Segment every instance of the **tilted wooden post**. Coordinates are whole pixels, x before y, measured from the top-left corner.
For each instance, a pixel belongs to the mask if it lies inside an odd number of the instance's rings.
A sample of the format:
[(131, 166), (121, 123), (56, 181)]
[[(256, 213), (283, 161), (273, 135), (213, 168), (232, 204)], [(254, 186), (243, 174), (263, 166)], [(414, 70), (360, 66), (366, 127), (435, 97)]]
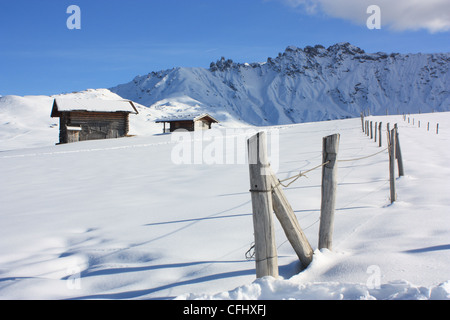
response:
[(396, 157), (398, 165), (398, 172), (400, 177), (404, 176), (404, 170), (402, 156), (400, 144), (399, 140), (398, 125), (396, 124), (394, 125), (395, 135)]
[(392, 131), (387, 131), (388, 146), (389, 154), (389, 163), (390, 185), (390, 194), (391, 204), (395, 202), (397, 200), (395, 186), (395, 140), (394, 131), (395, 129), (390, 130)]
[(273, 190), (272, 194), (273, 200), (273, 209), (288, 239), (304, 268), (308, 267), (312, 260), (314, 252), (304, 233), (300, 226), (296, 216), (285, 195), (281, 185), (279, 183), (277, 178), (273, 172), (272, 177)]
[(332, 250), (332, 240), (334, 225), (334, 219), (336, 195), (337, 183), (337, 156), (339, 148), (340, 134), (336, 134), (323, 138), (323, 163), (327, 163), (322, 167), (322, 191), (321, 210), (319, 234), (319, 249), (325, 248), (331, 250)]
[(273, 221), (272, 184), (272, 178), (270, 174), (267, 152), (267, 144), (265, 132), (261, 132), (248, 139), (248, 147), (251, 194), (253, 213), (253, 217), (255, 244), (256, 276), (259, 278), (267, 276), (278, 277), (278, 261)]

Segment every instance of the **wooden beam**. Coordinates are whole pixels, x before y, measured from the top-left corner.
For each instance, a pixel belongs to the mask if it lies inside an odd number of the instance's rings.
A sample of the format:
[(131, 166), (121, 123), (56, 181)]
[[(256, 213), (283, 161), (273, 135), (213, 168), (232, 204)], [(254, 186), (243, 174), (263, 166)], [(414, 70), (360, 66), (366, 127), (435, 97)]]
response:
[(390, 194), (391, 204), (395, 202), (397, 199), (395, 184), (395, 138), (394, 133), (395, 129), (390, 130), (392, 131), (387, 131), (388, 146), (389, 154), (389, 164), (390, 186)]
[(398, 125), (396, 124), (394, 125), (395, 135), (396, 154), (396, 157), (398, 165), (398, 172), (400, 177), (404, 176), (404, 168), (403, 164), (402, 155), (399, 138), (398, 127)]
[(313, 255), (313, 250), (298, 222), (297, 218), (284, 193), (283, 189), (273, 171), (271, 175), (273, 188), (272, 194), (273, 200), (273, 209), (285, 233), (288, 240), (296, 253), (304, 268), (308, 267), (312, 261)]
[(273, 220), (273, 206), (271, 193), (272, 183), (272, 178), (270, 174), (267, 153), (267, 145), (265, 132), (261, 132), (248, 139), (248, 148), (251, 197), (252, 201), (255, 247), (256, 273), (257, 278), (261, 278), (267, 276), (278, 277), (278, 261)]
[(325, 164), (322, 168), (322, 192), (321, 211), (319, 235), (319, 249), (326, 248), (332, 251), (332, 240), (334, 225), (334, 219), (336, 195), (337, 183), (337, 156), (339, 148), (340, 134), (336, 134), (323, 138), (323, 163)]

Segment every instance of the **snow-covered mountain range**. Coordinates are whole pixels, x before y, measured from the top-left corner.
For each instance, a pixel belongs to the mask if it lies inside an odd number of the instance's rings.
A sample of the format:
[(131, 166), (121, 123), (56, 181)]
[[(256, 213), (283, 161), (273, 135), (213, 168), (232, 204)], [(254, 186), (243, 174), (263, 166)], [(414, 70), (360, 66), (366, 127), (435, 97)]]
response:
[(209, 69), (201, 68), (175, 68), (139, 76), (130, 82), (109, 89), (122, 97), (168, 114), (184, 111), (194, 112), (208, 112), (222, 121), (233, 119), (256, 125), (266, 125), (285, 124), (336, 119), (359, 116), (360, 112), (369, 110), (374, 115), (415, 112), (450, 111), (450, 75), (449, 71), (450, 53), (425, 54), (369, 53), (348, 43), (339, 43), (328, 48), (318, 45), (314, 47), (308, 46), (303, 49), (291, 46), (274, 58), (269, 58), (264, 63), (236, 63), (229, 59), (223, 58), (211, 64)]
[(108, 89), (93, 89), (56, 96), (27, 96), (23, 97), (6, 95), (0, 96), (0, 150), (5, 150), (52, 145), (58, 141), (58, 120), (50, 117), (54, 97), (85, 98), (115, 100), (124, 98), (134, 101), (140, 113), (130, 118), (130, 133), (136, 135), (149, 135), (162, 132), (162, 124), (155, 124), (156, 119), (184, 114), (208, 113), (220, 121), (220, 126), (231, 127), (254, 125), (263, 126), (328, 120), (360, 116), (361, 110), (376, 115), (444, 111), (450, 111), (450, 53), (422, 54), (368, 53), (348, 43), (339, 43), (328, 48), (318, 45), (301, 49), (290, 46), (281, 54), (262, 63), (237, 63), (224, 58), (212, 63), (209, 68), (175, 68), (137, 77), (130, 82)]

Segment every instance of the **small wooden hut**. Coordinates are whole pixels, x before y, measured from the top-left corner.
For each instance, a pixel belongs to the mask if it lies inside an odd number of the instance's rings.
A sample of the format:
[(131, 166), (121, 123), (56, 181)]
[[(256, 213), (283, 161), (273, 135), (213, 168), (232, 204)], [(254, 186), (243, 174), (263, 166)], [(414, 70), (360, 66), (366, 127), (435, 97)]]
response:
[[(169, 118), (160, 119), (155, 122), (164, 124), (163, 132), (174, 132), (175, 130), (182, 129), (189, 131), (206, 130), (211, 129), (213, 123), (217, 123), (220, 122), (208, 114), (203, 114), (199, 115), (193, 115), (181, 116)], [(168, 124), (170, 128), (166, 129), (166, 124)]]
[(71, 143), (79, 141), (116, 138), (127, 136), (129, 129), (129, 114), (139, 114), (132, 101), (124, 100), (108, 100), (86, 99), (70, 99), (62, 98), (54, 100), (51, 117), (60, 117), (60, 127), (59, 144)]

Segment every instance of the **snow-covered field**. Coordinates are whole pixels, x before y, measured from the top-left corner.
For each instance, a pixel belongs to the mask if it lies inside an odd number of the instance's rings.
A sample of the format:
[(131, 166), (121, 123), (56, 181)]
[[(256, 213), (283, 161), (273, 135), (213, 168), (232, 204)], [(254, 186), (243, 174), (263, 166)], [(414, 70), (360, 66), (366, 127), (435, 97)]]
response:
[[(401, 116), (370, 117), (374, 121), (398, 123), (406, 176), (397, 180), (398, 201), (390, 206), (387, 151), (363, 160), (340, 163), (333, 251), (316, 250), (312, 264), (303, 271), (279, 223), (275, 225), (281, 277), (255, 280), (255, 263), (244, 256), (254, 240), (247, 164), (238, 161), (221, 163), (176, 164), (180, 146), (174, 135), (144, 134), (129, 138), (85, 142), (56, 146), (57, 126), (35, 136), (37, 147), (24, 148), (19, 136), (6, 136), (3, 130), (0, 158), (0, 299), (419, 299), (450, 299), (450, 166), (450, 113), (414, 114), (415, 126), (404, 121)], [(286, 178), (321, 164), (322, 137), (336, 133), (341, 134), (339, 159), (359, 158), (383, 150), (362, 133), (360, 119), (342, 120), (264, 128), (275, 138), (279, 137), (278, 178)], [(284, 190), (313, 248), (317, 248), (320, 209), (321, 170), (316, 170)], [(212, 136), (200, 146), (198, 136), (194, 136), (191, 150), (211, 156), (211, 146), (228, 145), (227, 152), (245, 153), (245, 130), (222, 129), (210, 131)], [(434, 132), (437, 121), (441, 126), (438, 136)], [(433, 128), (429, 133), (425, 127), (428, 121)]]

